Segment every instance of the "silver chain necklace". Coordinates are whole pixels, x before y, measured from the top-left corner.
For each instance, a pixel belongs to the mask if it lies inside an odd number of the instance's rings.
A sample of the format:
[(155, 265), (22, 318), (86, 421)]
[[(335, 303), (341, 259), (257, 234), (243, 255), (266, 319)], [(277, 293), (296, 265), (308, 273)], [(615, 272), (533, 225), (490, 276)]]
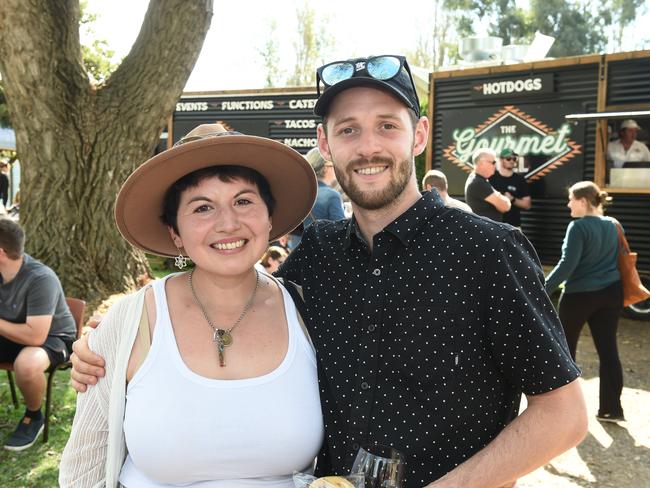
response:
[(219, 357), (219, 363), (221, 367), (225, 367), (225, 348), (233, 344), (233, 338), (231, 333), (242, 320), (250, 309), (254, 301), (259, 283), (259, 272), (254, 268), (256, 278), (255, 287), (248, 301), (245, 305), (240, 315), (233, 325), (228, 329), (224, 329), (216, 327), (208, 315), (205, 308), (198, 298), (194, 288), (192, 279), (195, 268), (190, 271), (188, 278), (189, 286), (194, 300), (201, 311), (206, 321), (213, 331), (213, 341), (216, 345)]

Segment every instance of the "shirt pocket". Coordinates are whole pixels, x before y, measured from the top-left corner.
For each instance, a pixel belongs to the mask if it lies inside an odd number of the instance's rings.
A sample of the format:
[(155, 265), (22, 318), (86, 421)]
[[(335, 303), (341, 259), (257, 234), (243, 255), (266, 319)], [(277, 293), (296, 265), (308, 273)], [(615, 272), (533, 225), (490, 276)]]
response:
[(402, 333), (395, 334), (394, 348), (400, 355), (403, 366), (402, 376), (408, 379), (408, 385), (415, 395), (424, 400), (430, 400), (432, 396), (447, 395), (453, 391), (457, 383), (457, 373), (459, 369), (461, 348), (459, 323), (461, 319), (455, 308), (433, 305), (415, 306), (411, 308), (403, 307), (398, 328)]

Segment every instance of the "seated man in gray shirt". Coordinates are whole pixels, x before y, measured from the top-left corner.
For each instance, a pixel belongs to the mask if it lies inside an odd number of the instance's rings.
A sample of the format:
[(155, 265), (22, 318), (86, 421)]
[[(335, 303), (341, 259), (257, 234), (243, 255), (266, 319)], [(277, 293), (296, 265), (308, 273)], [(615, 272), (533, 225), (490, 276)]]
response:
[(13, 362), (16, 382), (25, 400), (26, 410), (16, 429), (4, 444), (5, 449), (19, 451), (27, 448), (34, 444), (43, 429), (44, 423), (41, 406), (46, 386), (45, 371), (69, 358), (72, 343), (76, 337), (76, 325), (67, 305), (61, 285), (55, 273), (48, 267), (24, 253), (24, 233), (19, 224), (7, 218), (0, 218), (0, 362)]

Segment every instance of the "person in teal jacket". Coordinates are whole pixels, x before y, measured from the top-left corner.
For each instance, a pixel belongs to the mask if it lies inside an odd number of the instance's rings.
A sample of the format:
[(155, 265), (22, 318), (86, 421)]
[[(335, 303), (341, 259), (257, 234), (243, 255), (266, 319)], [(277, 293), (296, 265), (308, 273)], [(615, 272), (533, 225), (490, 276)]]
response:
[(559, 302), (559, 316), (563, 326), (571, 355), (575, 361), (578, 341), (583, 325), (588, 322), (600, 361), (600, 403), (597, 418), (601, 421), (616, 422), (625, 420), (620, 398), (623, 386), (622, 368), (618, 353), (616, 336), (619, 316), (623, 306), (623, 291), (617, 264), (618, 248), (618, 222), (613, 218), (604, 216), (604, 207), (612, 199), (595, 184), (589, 181), (575, 183), (569, 190), (569, 207), (574, 220), (568, 226), (562, 247), (562, 255), (560, 261), (546, 278), (546, 289), (549, 294), (556, 290), (562, 282), (566, 283)]

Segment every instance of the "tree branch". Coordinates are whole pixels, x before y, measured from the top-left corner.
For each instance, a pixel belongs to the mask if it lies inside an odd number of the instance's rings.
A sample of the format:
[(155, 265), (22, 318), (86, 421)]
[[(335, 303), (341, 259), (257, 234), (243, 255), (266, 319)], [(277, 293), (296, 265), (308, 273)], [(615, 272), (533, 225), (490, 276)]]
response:
[(98, 97), (100, 106), (103, 100), (122, 100), (126, 103), (120, 109), (121, 117), (132, 119), (144, 115), (150, 120), (163, 120), (170, 115), (198, 58), (204, 40), (210, 25), (212, 14), (212, 0), (157, 0), (150, 3), (139, 34), (129, 54), (99, 92)]
[(60, 100), (64, 105), (71, 107), (77, 104), (79, 95), (88, 89), (88, 80), (82, 64), (78, 30), (79, 14), (79, 0), (52, 0), (45, 2), (37, 0), (2, 0), (0, 4), (0, 69), (4, 82), (8, 105), (11, 112), (33, 110), (34, 114), (46, 114), (61, 122), (69, 112), (54, 112), (51, 104), (45, 103), (32, 106), (32, 101)]

